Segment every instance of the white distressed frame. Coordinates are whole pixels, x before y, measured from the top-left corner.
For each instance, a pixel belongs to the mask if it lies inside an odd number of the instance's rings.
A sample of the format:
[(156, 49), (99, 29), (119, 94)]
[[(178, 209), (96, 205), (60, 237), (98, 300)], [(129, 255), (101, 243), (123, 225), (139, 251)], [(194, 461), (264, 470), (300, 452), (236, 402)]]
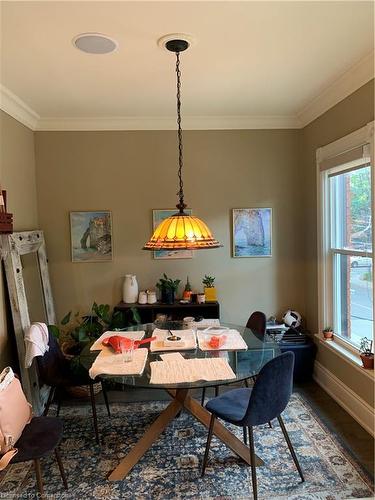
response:
[(21, 256), (27, 254), (36, 253), (40, 274), (44, 305), (48, 324), (55, 324), (56, 320), (52, 293), (49, 276), (45, 242), (43, 231), (39, 230), (18, 232), (7, 235), (1, 235), (1, 244), (10, 299), (13, 322), (19, 361), (22, 386), (27, 398), (32, 403), (34, 415), (42, 414), (49, 391), (49, 386), (40, 386), (35, 361), (29, 369), (25, 368), (25, 351), (24, 332), (30, 325), (30, 319), (27, 300), (23, 278)]
[[(375, 199), (374, 146), (374, 122), (370, 122), (365, 126), (342, 138), (316, 150), (317, 178), (317, 208), (318, 280), (318, 323), (320, 332), (328, 324), (332, 324), (333, 318), (333, 295), (332, 291), (333, 277), (333, 268), (331, 256), (329, 250), (330, 237), (328, 228), (330, 227), (329, 220), (330, 209), (329, 202), (328, 184), (327, 180), (328, 176), (328, 170), (321, 171), (320, 166), (323, 161), (358, 147), (366, 146), (371, 167), (372, 193), (372, 221), (375, 221)], [(353, 346), (353, 344), (340, 337), (335, 336), (335, 340), (346, 348), (358, 354), (358, 349)], [(349, 253), (367, 257), (369, 253), (353, 250), (347, 252), (341, 249), (339, 253)], [(375, 247), (375, 231), (373, 226), (372, 236), (373, 256)], [(375, 300), (373, 300), (373, 317), (375, 320)], [(373, 270), (374, 268), (374, 257), (373, 259)]]

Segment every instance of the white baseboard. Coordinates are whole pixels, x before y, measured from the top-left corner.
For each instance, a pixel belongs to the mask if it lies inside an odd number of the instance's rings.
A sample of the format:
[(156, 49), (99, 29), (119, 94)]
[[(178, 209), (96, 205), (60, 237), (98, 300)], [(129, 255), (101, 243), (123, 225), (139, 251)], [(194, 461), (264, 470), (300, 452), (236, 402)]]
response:
[(374, 426), (375, 412), (373, 408), (340, 380), (316, 360), (314, 368), (314, 380), (343, 408), (369, 433), (374, 437)]

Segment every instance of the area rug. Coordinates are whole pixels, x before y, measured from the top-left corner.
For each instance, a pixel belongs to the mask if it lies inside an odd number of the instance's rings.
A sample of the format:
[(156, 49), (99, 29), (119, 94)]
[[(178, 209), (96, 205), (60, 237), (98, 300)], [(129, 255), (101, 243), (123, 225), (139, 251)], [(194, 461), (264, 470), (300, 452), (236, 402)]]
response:
[[(208, 431), (187, 413), (181, 414), (134, 468), (124, 481), (108, 483), (106, 476), (124, 456), (166, 405), (165, 402), (115, 404), (111, 405), (112, 417), (108, 419), (104, 407), (98, 406), (98, 417), (103, 444), (99, 446), (95, 443), (89, 407), (64, 407), (61, 415), (64, 420), (64, 439), (61, 445), (61, 452), (69, 484), (69, 491), (63, 489), (57, 466), (52, 456), (42, 460), (46, 497), (52, 499), (135, 499), (139, 500), (156, 499), (164, 500), (185, 498), (194, 499), (250, 499), (252, 495), (250, 468), (217, 439), (213, 438), (208, 467), (204, 478), (200, 478), (200, 467)], [(276, 420), (271, 430), (267, 425), (255, 428), (255, 441), (256, 451), (266, 464), (257, 469), (259, 498), (266, 499), (324, 499), (373, 498), (373, 485), (366, 475), (334, 437), (322, 424), (309, 405), (298, 394), (293, 396), (287, 409), (283, 414), (285, 423), (304, 472), (306, 483), (301, 483)], [(14, 464), (0, 475), (0, 498), (36, 498), (34, 473), (30, 464)], [(241, 438), (243, 430), (229, 426)]]

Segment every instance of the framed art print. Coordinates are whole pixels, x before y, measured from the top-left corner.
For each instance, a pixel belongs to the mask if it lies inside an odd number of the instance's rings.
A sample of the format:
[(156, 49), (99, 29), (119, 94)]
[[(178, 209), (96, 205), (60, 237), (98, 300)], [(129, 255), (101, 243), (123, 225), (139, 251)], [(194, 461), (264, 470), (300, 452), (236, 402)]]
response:
[[(193, 250), (155, 250), (153, 253), (154, 259), (186, 259), (193, 258)], [(177, 209), (153, 209), (153, 232), (160, 223), (164, 220), (177, 212)], [(185, 209), (185, 214), (192, 215), (192, 210), (190, 209)]]
[(272, 257), (272, 208), (242, 208), (240, 209), (233, 209), (232, 213), (233, 223), (233, 257)]
[(72, 258), (72, 262), (100, 262), (111, 261), (113, 256), (112, 249), (112, 215), (110, 211), (99, 211), (80, 211), (70, 212), (71, 251)]

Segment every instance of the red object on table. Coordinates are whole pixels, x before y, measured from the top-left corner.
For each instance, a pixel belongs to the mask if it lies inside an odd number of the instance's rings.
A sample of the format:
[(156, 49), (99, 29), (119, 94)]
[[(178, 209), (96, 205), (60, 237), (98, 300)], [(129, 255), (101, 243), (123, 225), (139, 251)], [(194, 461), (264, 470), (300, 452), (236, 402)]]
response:
[[(123, 349), (128, 349), (131, 347), (133, 340), (129, 338), (118, 335), (114, 335), (103, 340), (102, 343), (105, 346), (111, 346), (116, 353), (121, 353)], [(145, 339), (141, 340), (134, 340), (134, 349), (138, 348), (139, 345), (151, 342), (157, 338), (155, 337)]]
[(216, 349), (217, 349), (224, 345), (227, 337), (225, 335), (219, 336), (217, 336), (213, 335), (210, 339), (208, 343), (211, 348)]

